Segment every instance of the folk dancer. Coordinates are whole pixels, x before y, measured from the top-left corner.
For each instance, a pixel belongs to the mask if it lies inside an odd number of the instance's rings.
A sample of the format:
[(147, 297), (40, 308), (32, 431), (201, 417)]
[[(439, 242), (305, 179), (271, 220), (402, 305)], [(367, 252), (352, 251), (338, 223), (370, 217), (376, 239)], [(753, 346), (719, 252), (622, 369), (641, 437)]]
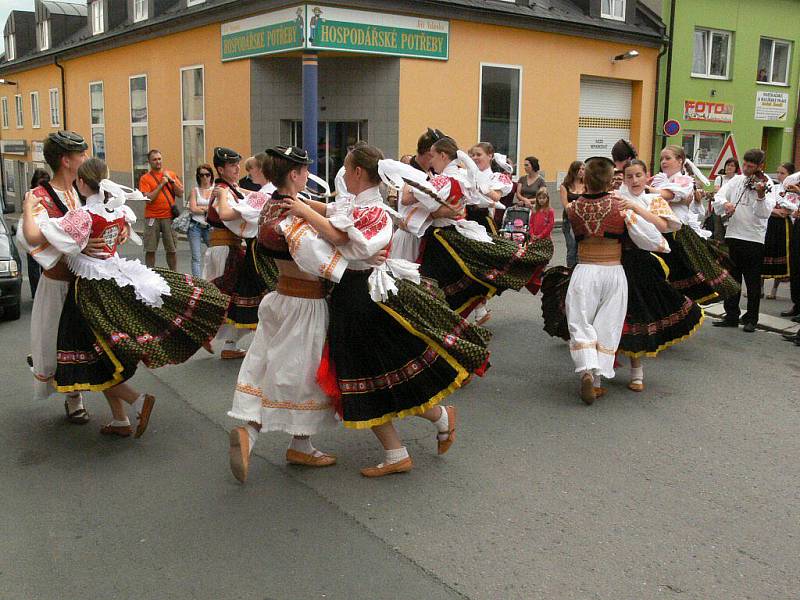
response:
[(792, 267), (792, 222), (791, 217), (798, 209), (794, 194), (787, 194), (786, 190), (783, 185), (787, 178), (794, 173), (794, 163), (787, 162), (779, 166), (777, 172), (778, 184), (774, 191), (774, 197), (776, 204), (769, 218), (764, 243), (764, 256), (761, 274), (762, 280), (773, 279), (772, 290), (764, 297), (775, 300), (780, 282), (789, 280)]

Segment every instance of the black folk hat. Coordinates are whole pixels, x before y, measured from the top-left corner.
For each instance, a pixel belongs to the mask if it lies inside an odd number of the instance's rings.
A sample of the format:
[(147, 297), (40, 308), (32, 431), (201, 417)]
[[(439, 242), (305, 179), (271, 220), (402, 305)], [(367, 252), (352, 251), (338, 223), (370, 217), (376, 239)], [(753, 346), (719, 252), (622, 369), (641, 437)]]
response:
[(226, 164), (237, 163), (243, 158), (234, 150), (224, 147), (215, 147), (213, 151), (213, 161), (215, 168)]
[(267, 154), (285, 159), (300, 165), (310, 165), (314, 162), (310, 158), (308, 153), (305, 149), (294, 146), (275, 146), (266, 150)]
[(84, 138), (79, 134), (71, 131), (63, 130), (57, 131), (59, 132), (49, 134), (47, 138), (49, 140), (68, 152), (82, 152), (88, 149), (88, 145)]

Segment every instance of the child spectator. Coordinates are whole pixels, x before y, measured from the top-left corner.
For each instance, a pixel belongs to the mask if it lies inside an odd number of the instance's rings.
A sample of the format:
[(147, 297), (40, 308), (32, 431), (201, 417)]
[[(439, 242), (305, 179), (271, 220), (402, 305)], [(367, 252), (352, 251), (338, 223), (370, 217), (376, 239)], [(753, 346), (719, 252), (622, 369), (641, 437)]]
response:
[(533, 208), (530, 219), (529, 227), (531, 238), (536, 239), (550, 238), (555, 222), (554, 212), (550, 205), (550, 201), (547, 188), (542, 188), (537, 191)]

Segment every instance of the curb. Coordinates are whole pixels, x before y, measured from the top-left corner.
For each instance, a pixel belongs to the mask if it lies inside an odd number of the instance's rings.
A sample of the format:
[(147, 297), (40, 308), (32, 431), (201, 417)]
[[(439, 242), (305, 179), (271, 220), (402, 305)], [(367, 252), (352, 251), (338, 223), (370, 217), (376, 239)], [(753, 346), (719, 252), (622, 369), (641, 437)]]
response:
[[(757, 329), (779, 333), (797, 333), (800, 328), (800, 324), (794, 322), (789, 319), (781, 317), (777, 317), (767, 314), (759, 313), (759, 321), (757, 325)], [(702, 307), (707, 316), (722, 318), (725, 313), (722, 301)]]

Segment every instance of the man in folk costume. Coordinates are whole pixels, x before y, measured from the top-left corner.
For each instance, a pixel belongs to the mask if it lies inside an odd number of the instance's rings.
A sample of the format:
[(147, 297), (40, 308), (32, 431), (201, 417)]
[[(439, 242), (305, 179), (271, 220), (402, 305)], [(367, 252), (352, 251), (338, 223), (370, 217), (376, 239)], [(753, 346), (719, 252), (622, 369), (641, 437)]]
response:
[[(73, 276), (59, 251), (46, 242), (36, 245), (29, 244), (21, 227), (17, 234), (17, 244), (42, 266), (44, 276), (40, 281), (34, 299), (31, 318), (31, 355), (34, 378), (34, 398), (39, 399), (47, 398), (53, 391), (52, 382), (57, 366), (57, 338), (60, 316)], [(50, 218), (61, 218), (70, 210), (80, 207), (81, 203), (77, 190), (73, 187), (78, 169), (86, 159), (87, 144), (82, 136), (70, 131), (59, 131), (49, 135), (42, 145), (45, 160), (54, 173), (51, 180), (30, 190), (24, 204), (24, 209), (37, 224)], [(65, 395), (65, 411), (69, 422), (77, 424), (84, 424), (89, 421), (89, 415), (84, 407), (81, 393), (73, 392)], [(101, 252), (104, 242), (101, 238), (90, 240), (84, 252), (91, 255)], [(31, 196), (35, 197), (39, 202), (33, 202)]]
[(587, 159), (584, 180), (587, 191), (569, 206), (567, 212), (578, 246), (578, 261), (571, 278), (565, 301), (570, 340), (570, 352), (575, 365), (575, 372), (581, 375), (581, 399), (588, 405), (605, 392), (600, 383), (601, 377), (613, 378), (615, 354), (622, 334), (627, 308), (627, 282), (621, 262), (622, 240), (626, 235), (642, 250), (669, 252), (669, 245), (653, 223), (649, 212), (637, 213), (627, 207), (627, 203), (609, 193), (614, 169), (613, 162), (604, 156)]

